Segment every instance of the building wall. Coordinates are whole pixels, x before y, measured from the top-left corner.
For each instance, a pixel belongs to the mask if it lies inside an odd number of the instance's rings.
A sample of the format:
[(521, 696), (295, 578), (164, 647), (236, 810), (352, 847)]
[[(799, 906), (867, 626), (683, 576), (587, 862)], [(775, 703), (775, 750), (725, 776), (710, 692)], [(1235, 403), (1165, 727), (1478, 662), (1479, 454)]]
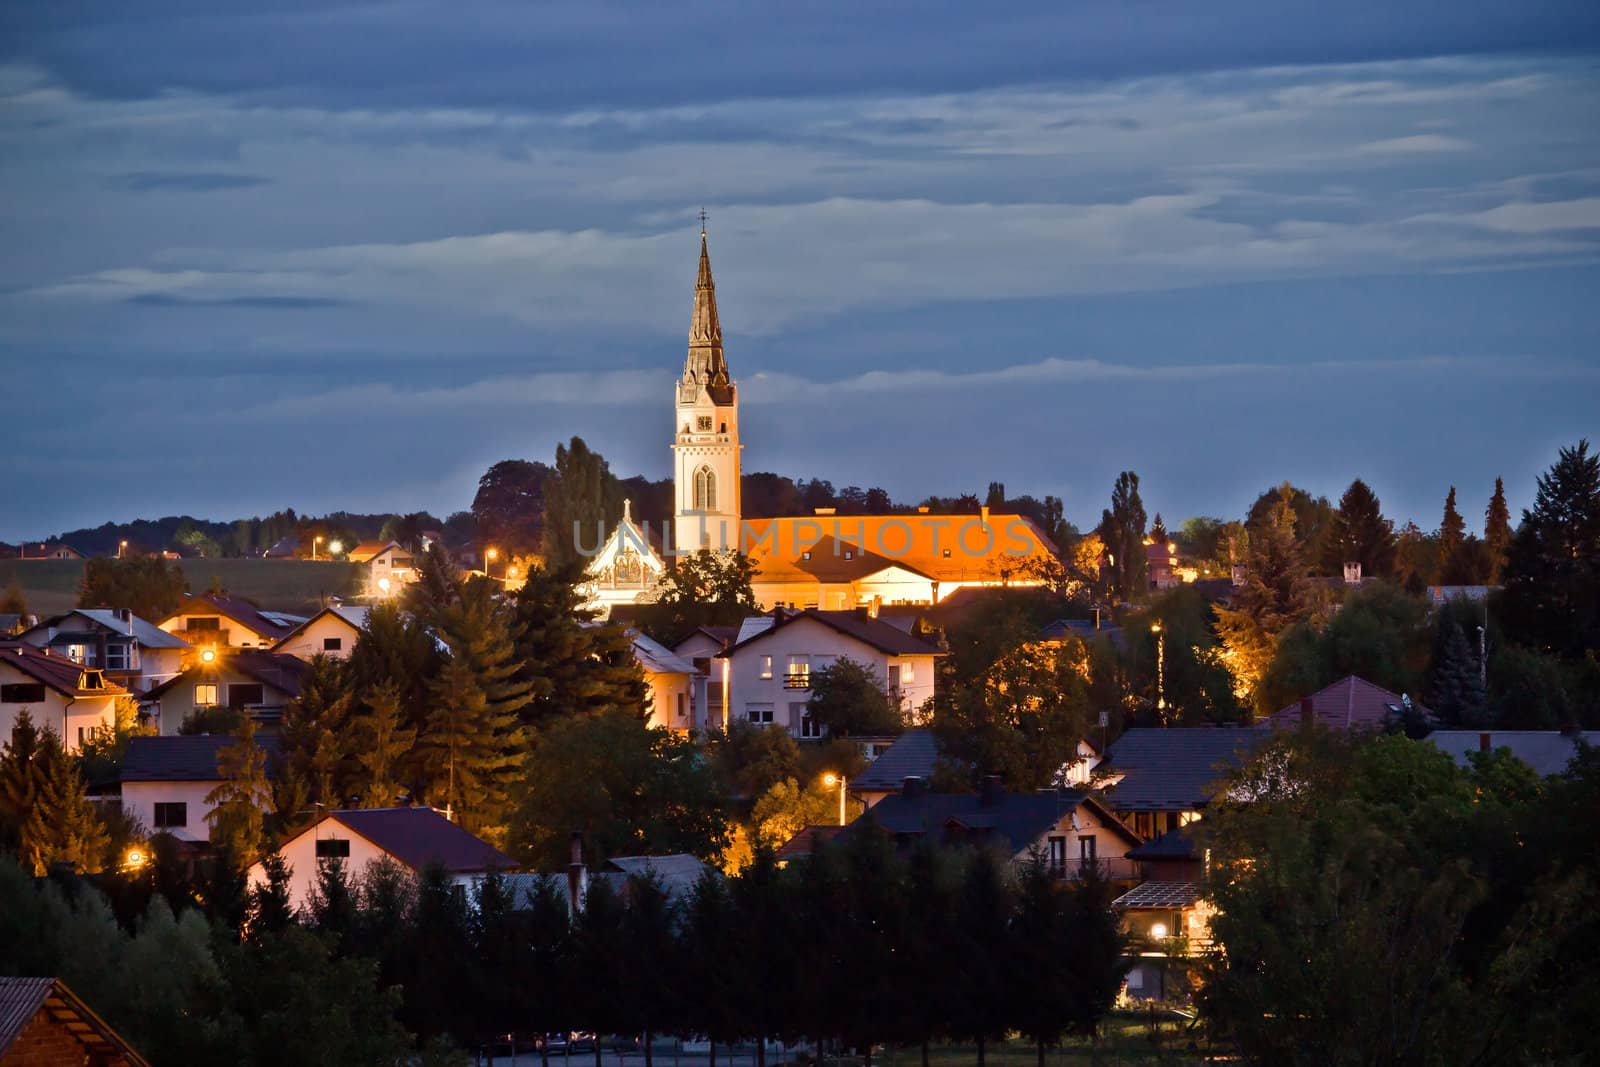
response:
[[(1079, 865), (1082, 854), (1081, 840), (1092, 837), (1095, 842), (1095, 856), (1105, 874), (1110, 878), (1129, 879), (1139, 877), (1139, 865), (1126, 857), (1128, 850), (1134, 846), (1087, 806), (1081, 805), (1065, 813), (1056, 824), (1033, 843), (1050, 857), (1051, 838), (1063, 838), (1065, 845), (1065, 869), (1069, 875)], [(1030, 861), (1031, 847), (1018, 852), (1013, 861), (1020, 864)]]
[[(275, 649), (308, 661), (316, 655), (321, 654), (340, 660), (348, 659), (360, 635), (360, 631), (355, 628), (347, 621), (331, 613), (319, 616)], [(336, 650), (324, 649), (324, 639), (338, 639), (341, 647)]]
[[(115, 696), (110, 694), (70, 698), (45, 685), (43, 700), (29, 703), (0, 703), (0, 741), (9, 741), (20, 713), (26, 708), (35, 725), (41, 729), (48, 727), (58, 735), (68, 752), (77, 752), (81, 738), (98, 726), (114, 724)], [(0, 684), (37, 684), (34, 678), (0, 661)]]
[[(718, 407), (703, 389), (692, 397), (680, 381), (675, 417), (674, 476), (676, 497), (673, 550), (681, 552), (702, 548), (701, 516), (694, 513), (694, 473), (703, 466), (709, 466), (716, 476), (716, 508), (704, 515), (705, 535), (711, 547), (738, 548), (741, 535), (741, 477), (737, 395), (733, 404)], [(700, 432), (698, 420), (703, 417), (711, 418), (711, 432)]]
[[(804, 657), (813, 673), (845, 656), (872, 668), (883, 685), (888, 683), (891, 664), (910, 669), (912, 678), (901, 685), (902, 706), (914, 712), (934, 693), (934, 655), (889, 657), (870, 646), (844, 635), (812, 619), (799, 619), (778, 629), (773, 635), (742, 648), (730, 658), (730, 720), (749, 720), (752, 706), (772, 706), (772, 723), (784, 726), (797, 736), (801, 735), (800, 713), (790, 705), (807, 703), (811, 688), (787, 688), (785, 677), (792, 657)], [(771, 678), (763, 678), (763, 656), (772, 656)]]
[[(353, 882), (360, 881), (370, 863), (388, 854), (366, 839), (337, 822), (336, 818), (329, 818), (288, 841), (279, 851), (290, 870), (289, 884), (291, 904), (298, 909), (308, 906), (318, 873), (317, 844), (318, 839), (341, 839), (350, 841), (349, 856), (343, 860), (346, 876)], [(252, 888), (263, 885), (267, 879), (262, 864), (256, 864), (249, 872), (249, 882)], [(463, 873), (451, 876), (452, 883), (470, 889), (475, 875)]]
[(122, 783), (122, 804), (127, 812), (138, 819), (149, 832), (157, 832), (155, 821), (155, 803), (181, 802), (187, 804), (186, 825), (180, 828), (165, 828), (165, 832), (180, 840), (203, 842), (209, 841), (210, 824), (205, 820), (213, 806), (206, 801), (207, 796), (220, 782), (174, 781), (170, 782), (132, 781)]
[(54, 1021), (47, 1010), (41, 1008), (14, 1039), (0, 1054), (0, 1067), (82, 1067), (92, 1061), (98, 1067), (129, 1067), (130, 1061), (121, 1052), (112, 1052), (109, 1057), (101, 1055), (91, 1061), (86, 1046), (78, 1040), (64, 1023)]
[[(215, 684), (217, 688), (217, 706), (226, 706), (230, 703), (229, 686), (258, 684), (256, 679), (223, 666), (219, 669), (198, 670), (191, 673), (159, 697), (159, 726), (161, 735), (176, 735), (183, 722), (197, 707), (197, 686)], [(294, 698), (289, 694), (270, 685), (263, 685), (261, 706), (286, 707)]]
[(694, 726), (696, 711), (693, 676), (680, 673), (660, 673), (646, 672), (644, 676), (647, 689), (650, 726), (684, 733)]
[(190, 613), (176, 615), (161, 622), (159, 628), (186, 638), (196, 644), (209, 643), (202, 638), (198, 641), (195, 634), (186, 634), (192, 618), (216, 618), (219, 631), (226, 637), (226, 644), (233, 647), (260, 648), (270, 648), (276, 638), (257, 632), (218, 612), (195, 611)]

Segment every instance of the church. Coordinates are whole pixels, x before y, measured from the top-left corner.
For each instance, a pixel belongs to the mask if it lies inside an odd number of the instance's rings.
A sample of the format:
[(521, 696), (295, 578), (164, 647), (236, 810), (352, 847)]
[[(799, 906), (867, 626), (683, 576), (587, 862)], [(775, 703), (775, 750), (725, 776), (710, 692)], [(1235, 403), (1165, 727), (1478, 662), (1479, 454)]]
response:
[(703, 549), (743, 552), (757, 565), (752, 588), (762, 608), (876, 609), (885, 605), (932, 605), (967, 587), (1040, 584), (1040, 572), (1059, 551), (1033, 522), (1018, 514), (936, 514), (925, 510), (879, 515), (838, 515), (826, 507), (804, 516), (746, 518), (741, 512), (741, 454), (738, 389), (726, 361), (706, 232), (702, 230), (687, 357), (674, 391), (675, 436), (673, 441), (674, 519), (665, 531), (642, 530), (628, 507), (590, 562), (591, 605), (605, 613), (618, 604), (645, 602), (674, 557)]

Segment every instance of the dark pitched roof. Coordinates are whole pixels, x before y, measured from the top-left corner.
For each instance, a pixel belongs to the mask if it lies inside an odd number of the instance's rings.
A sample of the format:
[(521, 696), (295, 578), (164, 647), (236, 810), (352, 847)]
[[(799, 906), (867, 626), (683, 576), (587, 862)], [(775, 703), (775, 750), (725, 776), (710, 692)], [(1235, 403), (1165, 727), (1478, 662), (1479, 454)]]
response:
[[(0, 641), (0, 660), (50, 688), (70, 697), (127, 695), (127, 690), (121, 686), (106, 680), (99, 669), (85, 667), (63, 656), (49, 654), (44, 650), (16, 641)], [(84, 682), (98, 680), (98, 685), (85, 686)]]
[(1192, 907), (1202, 896), (1201, 886), (1194, 882), (1174, 882), (1148, 881), (1112, 901), (1111, 907), (1115, 910), (1144, 909), (1168, 909)]
[(1026, 793), (1002, 793), (987, 803), (979, 794), (922, 793), (911, 797), (899, 792), (884, 798), (851, 826), (876, 825), (899, 837), (932, 833), (946, 835), (955, 827), (958, 836), (1002, 841), (1013, 854), (1024, 851), (1044, 833), (1081, 804), (1095, 809), (1109, 828), (1136, 844), (1139, 840), (1089, 795), (1075, 790), (1052, 790)]
[(419, 870), (437, 861), (452, 873), (468, 873), (495, 869), (510, 870), (518, 866), (517, 861), (448, 819), (434, 808), (420, 807), (343, 810), (329, 813), (325, 818), (338, 822), (411, 867)]
[(806, 826), (775, 851), (775, 858), (781, 861), (786, 861), (810, 856), (819, 844), (826, 845), (848, 828), (830, 824)]
[[(1403, 703), (1403, 697), (1352, 674), (1307, 697), (1312, 703), (1312, 714), (1319, 725), (1335, 729), (1357, 729), (1380, 730), (1397, 714)], [(1292, 726), (1301, 722), (1301, 702), (1297, 702), (1273, 714), (1266, 723), (1271, 726)], [(1414, 709), (1426, 719), (1435, 718), (1431, 710), (1416, 704)]]
[[(45, 619), (29, 629), (26, 633), (53, 627), (60, 631), (63, 625), (75, 617), (81, 618), (100, 630), (122, 637), (130, 637), (146, 648), (163, 648), (182, 649), (190, 647), (186, 641), (131, 613), (124, 616), (116, 609), (89, 609), (81, 608)], [(63, 634), (95, 632), (79, 629), (60, 632), (52, 643), (60, 643)]]
[[(141, 736), (130, 739), (123, 761), (120, 778), (124, 782), (147, 781), (220, 781), (222, 776), (218, 770), (217, 753), (237, 741), (233, 736), (224, 734), (188, 736)], [(278, 746), (278, 738), (271, 735), (259, 734), (256, 742), (269, 754), (268, 767), (271, 771)]]
[(1130, 850), (1127, 854), (1129, 858), (1144, 860), (1191, 860), (1199, 858), (1191, 826), (1182, 826), (1166, 832)]
[(116, 1062), (112, 1057), (119, 1057), (133, 1067), (149, 1067), (148, 1063), (114, 1030), (102, 1020), (57, 977), (0, 977), (0, 1059), (40, 1012), (48, 1012), (51, 1019), (64, 1026), (86, 1051), (85, 1062)]
[(201, 596), (185, 595), (176, 610), (171, 613), (168, 618), (184, 615), (197, 615), (218, 614), (242, 625), (254, 632), (270, 638), (280, 638), (288, 634), (293, 627), (284, 625), (263, 614), (257, 606), (245, 598), (223, 594), (206, 594)]
[(1120, 772), (1124, 777), (1108, 789), (1105, 796), (1109, 806), (1118, 811), (1155, 811), (1198, 810), (1214, 797), (1216, 781), (1239, 766), (1269, 734), (1262, 730), (1204, 727), (1187, 728), (1130, 728), (1108, 748), (1104, 762), (1096, 770), (1096, 775), (1111, 771)]
[(892, 792), (900, 790), (906, 777), (918, 777), (925, 781), (931, 778), (939, 757), (939, 747), (932, 730), (912, 729), (905, 732), (849, 783), (848, 790), (856, 792)]
[(719, 654), (727, 657), (737, 650), (766, 639), (783, 628), (801, 620), (812, 620), (868, 645), (887, 655), (942, 655), (942, 651), (929, 642), (913, 635), (891, 623), (857, 611), (831, 611), (809, 609), (798, 612), (780, 614), (770, 626)]
[(266, 685), (272, 686), (292, 698), (298, 698), (304, 678), (310, 670), (310, 664), (291, 654), (252, 649), (219, 648), (217, 661), (209, 664), (195, 664), (146, 692), (143, 699), (156, 699), (181, 683), (212, 677), (219, 672), (231, 669)]
[(1461, 730), (1435, 730), (1424, 739), (1466, 767), (1470, 754), (1483, 748), (1486, 742), (1490, 750), (1504, 748), (1543, 777), (1562, 774), (1576, 754), (1578, 742), (1582, 741), (1592, 746), (1600, 746), (1600, 731), (1589, 731), (1566, 734), (1555, 731), (1500, 730), (1490, 731)]

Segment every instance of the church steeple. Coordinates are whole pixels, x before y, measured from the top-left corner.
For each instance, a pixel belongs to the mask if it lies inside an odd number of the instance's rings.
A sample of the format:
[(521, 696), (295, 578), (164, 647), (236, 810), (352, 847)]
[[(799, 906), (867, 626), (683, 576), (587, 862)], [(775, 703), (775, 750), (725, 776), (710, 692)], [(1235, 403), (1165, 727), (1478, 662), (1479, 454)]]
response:
[(714, 285), (709, 258), (706, 233), (703, 229), (687, 356), (683, 379), (684, 383), (702, 386), (709, 390), (717, 404), (731, 403), (732, 387), (725, 358)]

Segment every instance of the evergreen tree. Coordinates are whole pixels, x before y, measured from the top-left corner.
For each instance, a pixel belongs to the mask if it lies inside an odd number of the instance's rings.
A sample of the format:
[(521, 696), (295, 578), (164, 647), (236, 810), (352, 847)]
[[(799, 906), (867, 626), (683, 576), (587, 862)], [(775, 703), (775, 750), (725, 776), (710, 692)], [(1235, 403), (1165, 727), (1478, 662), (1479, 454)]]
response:
[(250, 890), (248, 931), (251, 939), (256, 942), (287, 929), (295, 920), (290, 891), (292, 871), (279, 853), (271, 852), (262, 859), (265, 879)]
[(522, 664), (520, 679), (530, 687), (528, 704), (520, 712), (523, 722), (538, 726), (562, 717), (619, 709), (643, 716), (647, 690), (633, 654), (632, 640), (624, 627), (613, 623), (593, 625), (593, 612), (583, 607), (585, 597), (577, 587), (582, 580), (581, 567), (570, 564), (555, 569), (534, 567), (517, 595), (514, 608), (516, 653)]
[(39, 789), (39, 760), (41, 741), (40, 732), (34, 723), (29, 709), (25, 707), (17, 713), (11, 736), (0, 749), (0, 849), (15, 850), (20, 842), (21, 828), (35, 804)]
[(164, 619), (176, 608), (187, 586), (181, 567), (158, 556), (137, 558), (96, 557), (87, 561), (79, 589), (78, 606), (94, 608), (120, 608), (129, 610), (142, 618), (154, 620)]
[(40, 736), (37, 752), (29, 771), (35, 782), (33, 803), (21, 825), (20, 849), (24, 864), (32, 867), (36, 875), (43, 875), (56, 863), (70, 864), (78, 873), (93, 874), (101, 870), (108, 843), (107, 833), (86, 796), (84, 782), (72, 757), (66, 753), (54, 731), (47, 728)]
[(400, 687), (390, 681), (373, 690), (354, 721), (356, 745), (355, 758), (359, 768), (355, 773), (351, 788), (365, 807), (387, 807), (395, 804), (406, 789), (399, 779), (404, 765), (413, 751), (418, 733), (415, 728), (405, 726), (402, 716)]
[(1577, 661), (1600, 646), (1600, 454), (1590, 455), (1587, 439), (1561, 450), (1557, 461), (1538, 481), (1534, 507), (1524, 511), (1522, 522), (1512, 539), (1505, 568), (1502, 619), (1514, 638), (1539, 650)]
[(751, 942), (761, 936), (757, 928), (746, 929), (740, 921), (726, 879), (708, 868), (697, 881), (685, 903), (681, 940), (682, 956), (688, 972), (683, 979), (684, 988), (695, 992), (684, 1000), (684, 1031), (705, 1034), (712, 1046), (711, 1059), (714, 1064), (716, 1044), (731, 1045), (745, 1035), (746, 1028), (738, 1005), (754, 986), (751, 973), (759, 965), (764, 942)]
[(403, 613), (392, 603), (378, 603), (369, 610), (364, 631), (346, 663), (349, 686), (363, 701), (371, 702), (373, 692), (383, 685), (394, 685), (398, 691), (402, 724), (411, 727), (419, 726), (427, 708), (428, 684), (444, 658), (433, 636), (422, 622)]
[(1362, 480), (1356, 478), (1341, 497), (1338, 509), (1333, 516), (1324, 544), (1323, 569), (1327, 574), (1340, 575), (1345, 563), (1356, 562), (1361, 564), (1363, 577), (1388, 577), (1395, 571), (1395, 536), (1391, 522), (1383, 517), (1379, 499)]
[(1148, 535), (1153, 543), (1166, 546), (1171, 540), (1160, 513), (1156, 512)]
[(555, 468), (544, 482), (544, 554), (548, 565), (555, 567), (584, 560), (580, 547), (591, 551), (604, 541), (604, 523), (620, 509), (619, 490), (604, 458), (590, 449), (582, 439), (574, 436), (568, 446), (557, 446)]
[(405, 1021), (423, 1042), (446, 1035), (462, 1045), (475, 1038), (478, 991), (472, 975), (473, 952), (470, 914), (464, 895), (457, 893), (450, 874), (434, 862), (420, 872), (401, 965), (401, 983), (404, 989)]
[(1457, 558), (1462, 549), (1465, 538), (1465, 523), (1457, 508), (1456, 488), (1451, 485), (1446, 499), (1439, 534), (1438, 549), (1438, 568), (1442, 577), (1458, 565)]
[(955, 958), (963, 962), (955, 976), (952, 1013), (949, 1019), (951, 1035), (977, 1044), (977, 1065), (984, 1067), (988, 1042), (1004, 1038), (1008, 1025), (1010, 967), (1003, 951), (1008, 942), (1013, 898), (1001, 863), (990, 850), (981, 847), (973, 853), (962, 881), (956, 907), (957, 919), (952, 936)]
[[(572, 922), (563, 885), (554, 877), (538, 876), (528, 891), (526, 905), (527, 968), (523, 980), (525, 995), (523, 1011), (536, 1033), (546, 1034), (571, 1024), (571, 994), (566, 978), (571, 972)], [(541, 1041), (542, 1060), (547, 1065), (549, 1061), (547, 1044)]]
[(1126, 602), (1142, 597), (1147, 589), (1147, 560), (1144, 543), (1146, 515), (1139, 493), (1139, 478), (1135, 472), (1123, 471), (1114, 485), (1111, 508), (1103, 511), (1099, 534), (1107, 550), (1114, 583), (1114, 591), (1119, 600)]
[(1076, 963), (1071, 930), (1056, 881), (1042, 854), (1036, 852), (1023, 867), (1005, 953), (1012, 966), (1009, 972), (1007, 1016), (1020, 1032), (1034, 1040), (1039, 1067), (1044, 1067), (1046, 1048), (1058, 1044), (1071, 1023), (1066, 1010), (1072, 999)]
[(1445, 612), (1440, 615), (1439, 638), (1434, 664), (1429, 680), (1428, 703), (1431, 709), (1447, 722), (1469, 727), (1486, 725), (1486, 700), (1478, 654), (1469, 643), (1461, 625), (1454, 613)]
[(343, 861), (336, 858), (318, 861), (316, 876), (308, 901), (308, 920), (313, 927), (327, 937), (336, 954), (342, 956), (350, 954), (353, 946), (357, 921), (357, 901)]
[[(631, 948), (627, 939), (623, 902), (607, 879), (594, 879), (589, 882), (581, 908), (574, 922), (571, 967), (568, 978), (573, 1015), (588, 1030), (596, 1034), (615, 1033), (626, 1024), (626, 1010), (621, 998)], [(597, 1040), (595, 1051), (595, 1067), (601, 1067), (601, 1049)]]
[(404, 593), (404, 605), (418, 621), (434, 631), (440, 630), (447, 613), (459, 603), (463, 587), (454, 564), (444, 546), (431, 543), (426, 549), (413, 555), (416, 562), (416, 580), (407, 586)]
[(255, 724), (249, 715), (241, 715), (234, 742), (220, 749), (217, 756), (218, 771), (224, 780), (207, 794), (205, 802), (214, 808), (207, 816), (212, 844), (224, 847), (246, 868), (255, 862), (265, 846), (265, 813), (273, 804), (273, 793), (266, 773), (267, 755), (255, 739)]
[(1509, 511), (1501, 478), (1497, 477), (1495, 481), (1495, 489), (1486, 510), (1484, 537), (1484, 543), (1489, 559), (1488, 584), (1500, 584), (1512, 535)]
[(457, 812), (465, 827), (492, 837), (503, 835), (508, 787), (516, 776), (526, 743), (517, 713), (529, 702), (529, 684), (517, 678), (520, 669), (505, 614), (495, 600), (490, 581), (469, 582), (439, 620), (440, 634), (449, 649), (449, 658), (431, 687), (432, 705), (416, 745), (429, 801)]
[(1286, 483), (1270, 520), (1252, 533), (1245, 583), (1237, 589), (1230, 607), (1216, 607), (1216, 629), (1224, 647), (1223, 655), (1241, 693), (1256, 695), (1260, 681), (1276, 653), (1278, 636), (1287, 628), (1307, 615), (1311, 605), (1311, 592), (1295, 531), (1294, 511), (1288, 502), (1291, 489)]
[(279, 730), (281, 775), (277, 792), (279, 816), (293, 820), (295, 812), (314, 805), (333, 811), (343, 807), (353, 776), (350, 718), (353, 700), (341, 661), (319, 654), (312, 659), (302, 681), (300, 694), (286, 711)]
[(680, 997), (684, 993), (680, 973), (680, 960), (675, 939), (676, 912), (658, 876), (652, 873), (629, 877), (621, 932), (628, 947), (630, 966), (624, 971), (620, 1002), (625, 1032), (642, 1034), (645, 1067), (653, 1067), (652, 1041), (655, 1035), (668, 1029), (681, 1011)]

